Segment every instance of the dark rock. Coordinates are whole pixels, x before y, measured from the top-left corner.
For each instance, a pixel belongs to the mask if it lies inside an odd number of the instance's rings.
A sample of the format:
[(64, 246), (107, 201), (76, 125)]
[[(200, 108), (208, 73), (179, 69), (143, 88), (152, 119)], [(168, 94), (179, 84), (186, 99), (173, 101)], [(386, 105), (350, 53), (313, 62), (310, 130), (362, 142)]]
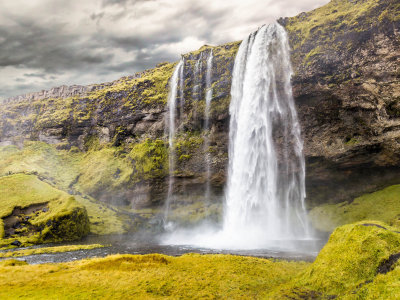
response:
[(21, 223), (19, 222), (18, 222), (14, 224), (13, 227), (14, 229), (18, 229), (22, 227)]
[(13, 241), (10, 245), (19, 247), (23, 244), (17, 240)]
[(375, 227), (387, 230), (386, 228), (380, 225), (367, 223), (362, 225), (368, 227), (370, 227), (368, 226)]
[(377, 270), (377, 274), (385, 274), (393, 270), (392, 269), (392, 268), (400, 258), (400, 253), (398, 253), (390, 256), (388, 260), (384, 262), (379, 266)]

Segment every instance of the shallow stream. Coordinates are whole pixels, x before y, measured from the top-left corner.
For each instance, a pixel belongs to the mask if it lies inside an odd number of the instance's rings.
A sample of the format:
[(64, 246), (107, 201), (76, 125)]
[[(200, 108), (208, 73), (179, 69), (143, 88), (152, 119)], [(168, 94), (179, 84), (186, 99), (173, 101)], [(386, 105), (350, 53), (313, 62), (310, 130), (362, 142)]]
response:
[[(29, 256), (17, 257), (14, 259), (24, 260), (30, 264), (55, 263), (66, 262), (96, 257), (103, 257), (114, 254), (145, 254), (158, 253), (173, 256), (180, 256), (188, 253), (209, 254), (227, 254), (259, 257), (312, 262), (326, 243), (326, 239), (301, 240), (279, 241), (274, 242), (274, 246), (265, 249), (243, 250), (233, 250), (211, 249), (204, 248), (187, 245), (171, 245), (162, 243), (163, 236), (149, 237), (126, 235), (117, 235), (115, 236), (89, 236), (79, 241), (38, 245), (34, 246), (33, 248), (51, 247), (55, 246), (95, 244), (105, 245), (107, 247), (88, 250), (82, 250), (60, 253), (38, 254)], [(22, 250), (26, 248), (17, 248), (16, 250)]]

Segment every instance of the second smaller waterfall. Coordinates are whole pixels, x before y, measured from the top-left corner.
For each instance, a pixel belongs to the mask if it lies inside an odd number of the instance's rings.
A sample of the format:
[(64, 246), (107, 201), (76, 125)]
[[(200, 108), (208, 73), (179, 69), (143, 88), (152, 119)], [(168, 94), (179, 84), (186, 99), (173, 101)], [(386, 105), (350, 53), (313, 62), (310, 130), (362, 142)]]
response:
[(177, 99), (178, 81), (178, 77), (182, 68), (183, 68), (184, 63), (182, 59), (175, 68), (174, 72), (171, 79), (170, 86), (171, 86), (169, 95), (168, 100), (169, 116), (167, 119), (167, 126), (169, 130), (169, 186), (166, 204), (165, 214), (165, 218), (168, 222), (168, 216), (170, 212), (170, 208), (173, 196), (173, 190), (174, 176), (173, 178), (175, 160), (174, 162), (175, 155), (174, 150), (175, 124), (175, 120)]
[(211, 153), (209, 153), (210, 141), (210, 130), (211, 132), (210, 123), (210, 107), (213, 93), (212, 86), (212, 72), (213, 56), (213, 52), (211, 49), (209, 56), (207, 60), (206, 81), (206, 96), (205, 103), (206, 101), (205, 111), (205, 115), (204, 130), (206, 133), (205, 142), (206, 156), (205, 154), (206, 170), (206, 185), (205, 198), (206, 202), (210, 202), (210, 186), (211, 164)]

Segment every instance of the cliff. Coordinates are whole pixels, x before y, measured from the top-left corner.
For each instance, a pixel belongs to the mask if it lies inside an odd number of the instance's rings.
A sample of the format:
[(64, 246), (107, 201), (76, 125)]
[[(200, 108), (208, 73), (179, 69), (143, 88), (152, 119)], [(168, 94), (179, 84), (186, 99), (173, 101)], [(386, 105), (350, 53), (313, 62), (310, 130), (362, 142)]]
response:
[[(65, 155), (63, 162), (71, 174), (66, 181), (59, 183), (50, 169), (18, 166), (4, 158), (0, 173), (15, 172), (34, 173), (52, 181), (57, 186), (74, 194), (89, 195), (103, 202), (138, 209), (162, 206), (167, 194), (169, 179), (174, 178), (173, 188), (176, 200), (185, 204), (189, 212), (176, 209), (174, 216), (184, 223), (194, 223), (207, 213), (218, 222), (228, 161), (229, 106), (231, 81), (235, 57), (240, 41), (215, 47), (204, 46), (198, 50), (184, 55), (183, 87), (179, 86), (176, 124), (177, 132), (174, 151), (177, 155), (173, 174), (168, 174), (168, 147), (166, 131), (167, 101), (171, 77), (176, 63), (163, 63), (154, 68), (110, 83), (87, 86), (63, 87), (8, 99), (0, 107), (0, 146), (23, 148), (25, 141), (46, 142)], [(304, 151), (307, 163), (307, 204), (309, 208), (324, 203), (350, 202), (356, 197), (400, 182), (400, 82), (400, 27), (399, 2), (386, 0), (344, 1), (334, 0), (325, 6), (292, 18), (279, 19), (279, 23), (287, 29), (292, 49), (293, 79), (293, 90), (304, 139)], [(212, 74), (211, 131), (203, 131), (206, 87), (206, 61), (212, 49), (214, 57)], [(206, 159), (211, 162), (212, 202), (204, 205), (204, 193), (206, 181)], [(200, 58), (203, 67), (195, 79), (195, 64)], [(182, 88), (184, 102), (178, 99)], [(205, 138), (209, 138), (210, 144), (203, 143)]]

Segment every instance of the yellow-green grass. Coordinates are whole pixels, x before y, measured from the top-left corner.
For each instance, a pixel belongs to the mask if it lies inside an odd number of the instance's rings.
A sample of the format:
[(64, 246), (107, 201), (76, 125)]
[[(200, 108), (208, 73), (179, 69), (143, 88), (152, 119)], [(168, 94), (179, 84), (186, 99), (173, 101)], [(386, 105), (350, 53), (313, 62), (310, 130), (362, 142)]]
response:
[(92, 244), (90, 245), (78, 245), (58, 246), (54, 247), (34, 248), (21, 250), (2, 252), (0, 252), (0, 258), (19, 257), (32, 255), (52, 253), (59, 253), (75, 251), (82, 250), (88, 250), (105, 247), (104, 245), (96, 244)]
[(79, 173), (79, 164), (82, 154), (78, 153), (69, 152), (65, 150), (57, 151), (54, 146), (41, 142), (30, 142), (26, 141), (22, 150), (14, 146), (0, 147), (0, 175), (6, 175), (19, 173), (34, 174), (43, 178), (50, 184), (62, 189), (67, 190), (69, 185), (75, 180)]
[[(19, 241), (24, 244), (29, 243), (41, 243), (46, 236), (51, 241), (71, 240), (79, 238), (89, 233), (89, 224), (85, 208), (81, 205), (71, 196), (66, 193), (52, 187), (46, 183), (39, 180), (36, 176), (21, 174), (17, 174), (0, 178), (0, 223), (1, 233), (0, 238), (4, 238), (4, 227), (2, 218), (4, 218), (11, 215), (15, 207), (25, 208), (35, 204), (41, 204), (48, 203), (49, 211), (32, 215), (29, 221), (33, 226), (42, 227), (42, 232), (34, 234), (30, 236), (18, 237)], [(8, 239), (0, 239), (0, 247), (9, 245), (12, 240)], [(57, 222), (58, 226), (57, 230), (46, 224), (48, 221)]]
[(387, 299), (393, 300), (400, 299), (400, 266), (398, 262), (393, 271), (385, 275), (381, 274), (377, 275), (373, 282), (369, 284), (363, 286), (358, 289), (354, 294), (350, 293), (339, 298), (343, 300), (389, 300)]
[(305, 269), (310, 264), (298, 262), (273, 261), (264, 259), (226, 255), (206, 255), (190, 254), (179, 257), (171, 257), (157, 254), (140, 256), (128, 255), (116, 255), (105, 258), (92, 259), (69, 263), (38, 265), (0, 267), (0, 299), (9, 299), (23, 298), (36, 299), (254, 299), (260, 298), (275, 286), (286, 282)]
[(309, 217), (314, 227), (321, 231), (332, 232), (336, 227), (368, 219), (376, 220), (388, 223), (394, 226), (400, 225), (399, 219), (400, 217), (400, 185), (394, 185), (383, 190), (375, 192), (371, 194), (367, 194), (355, 199), (350, 205), (348, 202), (332, 205), (328, 204), (316, 207), (309, 212)]

